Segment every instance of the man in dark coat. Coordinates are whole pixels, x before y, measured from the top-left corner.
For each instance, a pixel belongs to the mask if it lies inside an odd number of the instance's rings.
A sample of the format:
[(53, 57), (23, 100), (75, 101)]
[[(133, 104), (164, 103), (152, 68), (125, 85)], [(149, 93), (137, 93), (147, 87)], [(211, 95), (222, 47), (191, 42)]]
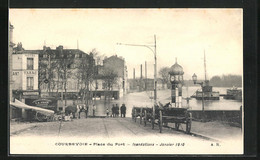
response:
[(122, 115), (120, 116), (125, 118), (126, 111), (126, 107), (125, 104), (121, 104), (123, 105), (120, 107), (121, 114)]
[(117, 109), (115, 109), (116, 113), (116, 117), (120, 116), (119, 115), (119, 107), (117, 103), (115, 108)]
[(83, 109), (85, 109), (85, 115), (87, 119), (89, 107), (88, 105), (84, 106), (87, 107)]
[(115, 107), (113, 103), (112, 110), (112, 117), (115, 117)]

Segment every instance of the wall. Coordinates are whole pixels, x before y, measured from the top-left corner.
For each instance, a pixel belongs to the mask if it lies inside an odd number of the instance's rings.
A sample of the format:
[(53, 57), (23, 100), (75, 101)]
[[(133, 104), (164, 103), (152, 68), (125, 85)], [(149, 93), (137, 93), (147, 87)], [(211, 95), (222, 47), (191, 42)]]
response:
[[(38, 55), (36, 54), (23, 54), (22, 58), (22, 62), (23, 76), (23, 83), (22, 88), (23, 90), (27, 90), (27, 77), (33, 77), (34, 81), (33, 91), (34, 90), (38, 90)], [(27, 58), (33, 58), (34, 66), (33, 70), (27, 70)]]
[(22, 78), (23, 74), (22, 69), (22, 55), (18, 54), (19, 55), (13, 54), (12, 55), (12, 61), (13, 61), (12, 65), (13, 71), (12, 70), (13, 80), (12, 89), (15, 90), (22, 90), (23, 79)]
[(125, 73), (124, 75), (125, 67), (125, 61), (123, 59), (119, 58), (116, 56), (112, 56), (108, 58), (103, 61), (104, 68), (110, 68), (115, 71), (117, 72), (115, 73), (117, 73), (119, 77), (124, 77)]
[(242, 121), (242, 111), (240, 110), (206, 110), (205, 109), (204, 113), (200, 110), (190, 110), (189, 112), (193, 113), (192, 114), (192, 118), (195, 120), (199, 120), (203, 119), (203, 114), (206, 121), (220, 121), (232, 123), (237, 126), (241, 127)]
[[(14, 90), (16, 89), (23, 90), (27, 90), (27, 76), (32, 76), (34, 79), (34, 86), (33, 90), (38, 90), (38, 55), (36, 54), (26, 54), (20, 53), (22, 54), (14, 54), (12, 55), (13, 59), (13, 79), (14, 81), (13, 86), (12, 86)], [(33, 70), (27, 70), (27, 57), (29, 57), (33, 58), (34, 62), (34, 66)]]

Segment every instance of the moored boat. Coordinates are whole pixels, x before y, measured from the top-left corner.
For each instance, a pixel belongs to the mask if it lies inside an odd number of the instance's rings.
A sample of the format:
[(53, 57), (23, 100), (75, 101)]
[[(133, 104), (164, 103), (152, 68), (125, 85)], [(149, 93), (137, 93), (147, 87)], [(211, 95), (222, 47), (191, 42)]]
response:
[(202, 96), (204, 99), (205, 100), (219, 100), (219, 92), (217, 91), (213, 91), (212, 87), (213, 89), (213, 87), (209, 85), (209, 81), (205, 81), (206, 85), (205, 83), (205, 86), (202, 87), (202, 90), (198, 90), (196, 91), (194, 96), (192, 96), (198, 100), (202, 100)]
[(210, 86), (209, 84), (209, 80), (207, 80), (206, 64), (205, 51), (204, 52), (204, 66), (205, 78), (204, 82), (199, 83), (202, 85), (202, 90), (198, 90), (195, 92), (193, 96), (190, 97), (195, 98), (198, 100), (203, 100), (201, 99), (208, 100), (219, 100), (220, 94), (219, 96), (219, 91), (213, 91), (213, 86)]
[(224, 99), (225, 99), (240, 100), (241, 102), (242, 98), (242, 89), (237, 89), (236, 87), (232, 87), (234, 88), (227, 89), (227, 93), (224, 97)]

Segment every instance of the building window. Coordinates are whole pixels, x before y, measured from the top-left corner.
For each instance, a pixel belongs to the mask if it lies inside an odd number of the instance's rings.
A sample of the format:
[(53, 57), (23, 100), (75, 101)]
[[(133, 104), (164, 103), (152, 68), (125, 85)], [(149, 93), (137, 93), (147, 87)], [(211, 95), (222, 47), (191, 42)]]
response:
[(96, 89), (100, 88), (99, 87), (99, 84), (96, 80)]
[(105, 89), (106, 87), (106, 83), (102, 83), (102, 89)]
[(27, 77), (27, 90), (33, 90), (33, 85), (34, 81), (33, 77)]
[(27, 58), (27, 70), (33, 70), (33, 58)]

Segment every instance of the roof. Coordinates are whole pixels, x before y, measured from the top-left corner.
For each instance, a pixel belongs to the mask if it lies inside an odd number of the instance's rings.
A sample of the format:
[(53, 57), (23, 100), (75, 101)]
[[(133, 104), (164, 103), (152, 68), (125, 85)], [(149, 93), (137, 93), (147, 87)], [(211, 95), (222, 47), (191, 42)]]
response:
[(175, 75), (183, 75), (184, 74), (182, 66), (180, 66), (177, 62), (177, 60), (175, 64), (171, 66), (169, 73)]
[(116, 56), (118, 55), (114, 55), (112, 56), (111, 56), (107, 58), (106, 57), (103, 61), (105, 62), (110, 60), (111, 59), (117, 59), (123, 61), (125, 60), (121, 57)]
[(14, 54), (39, 54), (40, 52), (40, 50), (24, 50), (20, 51), (15, 51)]
[[(50, 52), (52, 54), (58, 54), (60, 53), (60, 49), (58, 46), (56, 49), (52, 49), (49, 47), (44, 47), (44, 49), (40, 50), (27, 50), (15, 51), (14, 54), (43, 54), (47, 52), (47, 53)], [(78, 49), (63, 49), (62, 47), (62, 53), (65, 54), (73, 54), (78, 53), (83, 54), (89, 56), (88, 54)]]

